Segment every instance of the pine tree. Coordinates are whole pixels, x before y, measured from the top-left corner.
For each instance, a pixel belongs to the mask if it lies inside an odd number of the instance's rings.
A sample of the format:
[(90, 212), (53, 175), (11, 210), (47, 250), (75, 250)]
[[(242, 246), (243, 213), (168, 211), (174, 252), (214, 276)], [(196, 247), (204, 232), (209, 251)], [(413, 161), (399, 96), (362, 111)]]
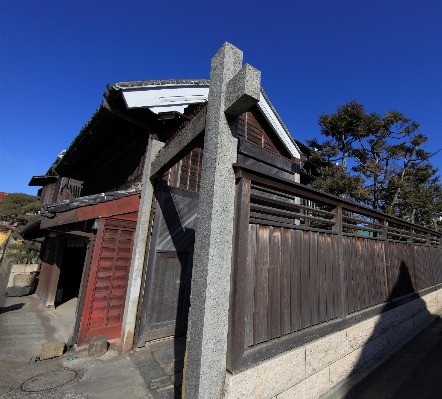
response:
[(428, 161), (430, 154), (423, 149), (428, 138), (419, 131), (419, 124), (395, 110), (386, 113), (382, 116), (375, 113), (367, 114), (363, 106), (354, 101), (338, 107), (337, 113), (329, 115), (323, 114), (318, 118), (322, 133), (326, 138), (322, 143), (319, 139), (307, 140), (308, 145), (312, 148), (308, 161), (316, 167), (317, 176), (312, 185), (320, 190), (354, 200), (374, 208), (427, 227), (439, 229), (442, 223), (442, 188), (437, 169)]

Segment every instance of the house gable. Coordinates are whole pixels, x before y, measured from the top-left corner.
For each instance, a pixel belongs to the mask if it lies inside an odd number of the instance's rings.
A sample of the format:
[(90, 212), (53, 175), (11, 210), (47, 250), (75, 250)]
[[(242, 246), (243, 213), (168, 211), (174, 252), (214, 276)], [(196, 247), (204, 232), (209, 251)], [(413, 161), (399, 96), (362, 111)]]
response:
[[(174, 111), (182, 113), (185, 106), (208, 100), (209, 80), (171, 80), (169, 81), (150, 81), (124, 82), (108, 86), (115, 90), (121, 90), (127, 108), (148, 108), (155, 113), (172, 112)], [(270, 140), (264, 139), (268, 147), (262, 147), (275, 153), (274, 148), (278, 148), (278, 152), (288, 154), (275, 143), (275, 135), (290, 155), (291, 156), (284, 155), (284, 157), (293, 158), (300, 158), (300, 151), (277, 112), (261, 87), (260, 99), (256, 107), (260, 112), (268, 125), (264, 129)], [(262, 119), (255, 112), (254, 115), (259, 121), (259, 125), (264, 126)], [(273, 130), (274, 136), (269, 130)]]
[(259, 109), (258, 106), (253, 106), (251, 110), (242, 114), (238, 119), (238, 138), (279, 156), (290, 159), (292, 158), (292, 154), (287, 150), (280, 139)]

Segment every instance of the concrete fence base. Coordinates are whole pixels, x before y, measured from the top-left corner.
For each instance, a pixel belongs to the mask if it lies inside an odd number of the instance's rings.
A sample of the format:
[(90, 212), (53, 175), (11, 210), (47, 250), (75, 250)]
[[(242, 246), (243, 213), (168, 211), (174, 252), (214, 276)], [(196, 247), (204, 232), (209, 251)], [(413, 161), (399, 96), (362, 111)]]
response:
[(434, 319), (433, 315), (442, 307), (442, 288), (381, 314), (337, 332), (318, 339), (269, 359), (247, 370), (233, 375), (227, 372), (225, 382), (224, 399), (256, 398), (263, 399), (286, 399), (319, 398), (350, 375), (355, 373), (411, 337), (410, 332), (425, 328)]

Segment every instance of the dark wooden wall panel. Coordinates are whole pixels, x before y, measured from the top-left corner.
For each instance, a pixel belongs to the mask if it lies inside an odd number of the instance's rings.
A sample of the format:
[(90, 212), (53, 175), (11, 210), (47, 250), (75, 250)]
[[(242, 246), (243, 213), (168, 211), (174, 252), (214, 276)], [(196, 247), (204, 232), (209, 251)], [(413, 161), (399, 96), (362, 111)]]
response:
[(336, 269), (337, 265), (336, 250), (336, 241), (334, 235), (253, 224), (249, 224), (248, 267), (253, 278), (247, 282), (254, 289), (248, 289), (246, 304), (246, 347), (259, 344), (337, 317)]
[(362, 320), (413, 298), (423, 290), (434, 290), (442, 281), (442, 236), (436, 232), (423, 232), (423, 228), (415, 229), (407, 224), (391, 217), (336, 199), (289, 182), (273, 182), (277, 177), (267, 179), (251, 173), (237, 173), (238, 185), (245, 189), (237, 190), (235, 229), (235, 255), (233, 263), (229, 334), (228, 370), (235, 371), (251, 366), (257, 362), (337, 330), (358, 320)]
[[(385, 260), (385, 255), (384, 242), (379, 240), (373, 240), (354, 237), (343, 237), (344, 262), (345, 274), (345, 290), (348, 313), (352, 313), (377, 304), (384, 302), (388, 299), (388, 293), (386, 285), (387, 280), (386, 277), (387, 271), (390, 275), (390, 279), (398, 274), (397, 259), (392, 262), (393, 267), (388, 269)], [(394, 246), (391, 251), (396, 253)]]
[(269, 268), (269, 226), (257, 226), (256, 260), (255, 267), (255, 301), (254, 334), (254, 344), (267, 341), (268, 307), (269, 288), (268, 286), (269, 280), (268, 276)]
[(288, 229), (282, 229), (281, 236), (280, 276), (281, 282), (280, 290), (281, 296), (281, 314), (280, 333), (282, 336), (291, 332), (291, 273), (292, 269), (291, 260), (291, 231)]
[(238, 119), (238, 136), (244, 140), (274, 154), (290, 159), (291, 157), (289, 153), (275, 133), (269, 123), (265, 119), (256, 105), (251, 110), (242, 114)]
[(436, 248), (431, 248), (432, 257), (432, 261), (434, 278), (434, 284), (438, 284), (442, 283), (442, 254), (440, 249)]

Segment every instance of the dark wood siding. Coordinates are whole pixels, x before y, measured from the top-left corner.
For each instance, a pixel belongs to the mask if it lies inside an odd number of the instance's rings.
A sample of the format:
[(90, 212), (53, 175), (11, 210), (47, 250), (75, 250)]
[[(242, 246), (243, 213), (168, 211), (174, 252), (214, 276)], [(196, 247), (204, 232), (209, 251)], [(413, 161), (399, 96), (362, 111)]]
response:
[[(148, 140), (147, 133), (145, 137), (140, 138), (127, 148), (122, 153), (118, 153), (108, 159), (104, 160), (102, 164), (84, 178), (83, 190), (82, 195), (86, 196), (98, 193), (116, 190), (122, 190), (127, 189), (141, 182), (144, 165), (145, 155)], [(124, 135), (121, 135), (122, 146), (128, 146), (124, 141)]]
[(228, 370), (237, 371), (326, 334), (336, 331), (417, 298), (422, 291), (426, 293), (439, 289), (442, 277), (442, 234), (416, 226), (388, 215), (365, 208), (304, 186), (251, 170), (244, 166), (238, 166), (235, 217), (235, 231), (230, 310)]
[(203, 151), (203, 142), (200, 142), (197, 146), (186, 155), (164, 174), (163, 179), (169, 187), (174, 187), (189, 191), (198, 193), (200, 186)]
[(41, 267), (38, 279), (38, 285), (36, 291), (36, 293), (44, 303), (46, 307), (53, 307), (55, 304), (55, 299), (59, 275), (60, 275), (60, 267), (63, 254), (63, 245), (60, 244), (60, 238), (52, 239), (48, 238), (44, 243), (41, 252)]
[(254, 338), (247, 342), (249, 346), (270, 340), (301, 329), (333, 319), (337, 317), (337, 310), (335, 306), (336, 294), (335, 274), (337, 268), (336, 245), (336, 235), (288, 229), (255, 224), (250, 224), (248, 252), (252, 270), (252, 281), (254, 281), (253, 297), (248, 298), (246, 307), (253, 309), (253, 320), (250, 320)]
[(290, 159), (291, 156), (269, 124), (259, 110), (257, 106), (253, 106), (251, 110), (241, 115), (238, 119), (238, 137), (244, 140), (274, 154)]
[(141, 312), (138, 330), (137, 346), (142, 346), (147, 341), (169, 336), (186, 334), (187, 328), (187, 319), (190, 295), (190, 288), (196, 221), (198, 206), (198, 195), (188, 191), (170, 187), (163, 181), (156, 194), (157, 202), (156, 212), (149, 254), (145, 261), (147, 270), (143, 302), (140, 306)]

